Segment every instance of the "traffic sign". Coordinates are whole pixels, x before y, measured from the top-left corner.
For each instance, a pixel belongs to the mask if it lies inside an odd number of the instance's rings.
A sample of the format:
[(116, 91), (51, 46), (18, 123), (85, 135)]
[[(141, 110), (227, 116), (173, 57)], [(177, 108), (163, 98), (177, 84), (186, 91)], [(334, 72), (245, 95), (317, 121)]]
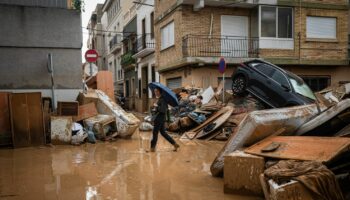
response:
[(85, 56), (86, 61), (90, 63), (95, 62), (96, 62), (98, 58), (98, 54), (96, 50), (92, 49), (90, 49), (86, 51)]
[(220, 58), (219, 65), (219, 69), (218, 67), (219, 72), (223, 74), (224, 72), (225, 74), (226, 66), (226, 62), (224, 58), (222, 58), (224, 57)]

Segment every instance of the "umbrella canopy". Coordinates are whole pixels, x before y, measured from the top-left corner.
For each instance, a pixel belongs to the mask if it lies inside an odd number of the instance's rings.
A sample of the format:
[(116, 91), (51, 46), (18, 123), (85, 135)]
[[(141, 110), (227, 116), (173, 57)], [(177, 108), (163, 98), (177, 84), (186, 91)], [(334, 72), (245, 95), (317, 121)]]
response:
[(149, 87), (152, 91), (156, 88), (160, 89), (162, 91), (162, 95), (165, 100), (170, 106), (175, 107), (179, 105), (178, 99), (177, 98), (174, 92), (170, 89), (162, 84), (158, 82), (153, 82), (148, 84)]

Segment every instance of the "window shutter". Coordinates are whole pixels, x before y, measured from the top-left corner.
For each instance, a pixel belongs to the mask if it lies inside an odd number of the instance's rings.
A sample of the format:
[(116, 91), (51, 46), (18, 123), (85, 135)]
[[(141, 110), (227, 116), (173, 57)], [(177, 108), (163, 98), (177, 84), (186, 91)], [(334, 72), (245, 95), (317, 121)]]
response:
[(337, 37), (336, 35), (337, 19), (333, 17), (314, 17), (308, 16), (307, 19), (307, 38), (312, 38), (331, 39), (336, 39)]

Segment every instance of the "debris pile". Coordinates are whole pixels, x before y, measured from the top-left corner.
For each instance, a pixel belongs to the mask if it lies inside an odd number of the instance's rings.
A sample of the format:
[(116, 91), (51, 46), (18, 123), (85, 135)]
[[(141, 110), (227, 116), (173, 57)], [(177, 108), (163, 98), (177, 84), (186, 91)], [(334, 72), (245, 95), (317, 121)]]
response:
[[(321, 91), (317, 95), (319, 101), (313, 104), (283, 108), (278, 108), (250, 111), (242, 107), (242, 114), (233, 115), (237, 110), (237, 100), (233, 100), (233, 105), (229, 104), (222, 108), (208, 119), (208, 124), (213, 124), (213, 127), (199, 126), (189, 131), (184, 133), (185, 137), (192, 139), (205, 137), (205, 133), (209, 133), (211, 128), (215, 127), (220, 118), (226, 121), (224, 125), (236, 124), (226, 143), (211, 165), (211, 172), (213, 176), (224, 177), (224, 191), (230, 193), (263, 196), (267, 199), (323, 199), (327, 200), (340, 199), (350, 199), (349, 189), (350, 181), (350, 132), (350, 112), (349, 83)], [(224, 116), (231, 112), (228, 107), (234, 108), (231, 117), (226, 119)]]

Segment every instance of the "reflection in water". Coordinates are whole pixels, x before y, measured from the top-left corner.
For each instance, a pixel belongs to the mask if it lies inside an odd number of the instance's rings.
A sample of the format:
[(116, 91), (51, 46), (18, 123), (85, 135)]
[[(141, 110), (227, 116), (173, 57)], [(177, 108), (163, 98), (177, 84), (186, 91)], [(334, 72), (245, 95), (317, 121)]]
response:
[(179, 152), (172, 152), (172, 147), (160, 136), (157, 153), (145, 153), (149, 148), (151, 133), (136, 133), (132, 140), (118, 140), (112, 143), (85, 144), (80, 146), (56, 146), (52, 148), (30, 148), (10, 150), (0, 150), (0, 197), (11, 196), (7, 199), (16, 199), (54, 200), (58, 199), (69, 200), (89, 199), (146, 200), (169, 200), (201, 199), (205, 200), (220, 199), (249, 199), (249, 198), (223, 194), (223, 180), (211, 177), (209, 171), (210, 164), (224, 143), (217, 142), (206, 142), (190, 141), (182, 144)]

